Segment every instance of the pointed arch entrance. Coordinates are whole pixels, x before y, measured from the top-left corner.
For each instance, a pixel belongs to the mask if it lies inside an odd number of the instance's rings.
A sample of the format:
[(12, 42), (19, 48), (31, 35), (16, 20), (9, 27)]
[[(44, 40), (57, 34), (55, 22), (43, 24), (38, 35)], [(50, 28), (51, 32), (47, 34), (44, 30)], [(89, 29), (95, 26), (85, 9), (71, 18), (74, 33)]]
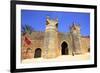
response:
[(41, 48), (37, 48), (35, 51), (34, 58), (40, 58), (41, 56)]
[(68, 55), (68, 44), (64, 41), (61, 45), (61, 54), (64, 55)]

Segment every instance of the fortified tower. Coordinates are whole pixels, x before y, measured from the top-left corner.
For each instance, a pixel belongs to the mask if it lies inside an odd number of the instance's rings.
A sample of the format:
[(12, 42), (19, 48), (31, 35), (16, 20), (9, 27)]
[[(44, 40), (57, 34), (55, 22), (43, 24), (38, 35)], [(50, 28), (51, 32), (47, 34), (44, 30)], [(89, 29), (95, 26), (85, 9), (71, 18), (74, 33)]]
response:
[(47, 16), (46, 23), (45, 35), (44, 40), (44, 44), (43, 57), (46, 58), (54, 58), (58, 56), (58, 34), (57, 30), (58, 24), (58, 19), (51, 19), (48, 17)]
[(80, 29), (80, 25), (76, 25), (74, 22), (72, 26), (71, 25), (71, 29), (72, 41), (72, 46), (73, 44), (72, 53), (75, 54), (81, 54), (81, 40)]

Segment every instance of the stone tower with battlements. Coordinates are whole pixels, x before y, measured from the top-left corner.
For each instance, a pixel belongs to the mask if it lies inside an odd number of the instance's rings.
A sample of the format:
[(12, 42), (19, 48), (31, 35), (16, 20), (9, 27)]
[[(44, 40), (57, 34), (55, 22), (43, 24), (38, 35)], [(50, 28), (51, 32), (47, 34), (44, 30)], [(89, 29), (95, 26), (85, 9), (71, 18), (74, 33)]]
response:
[(44, 40), (44, 44), (43, 57), (46, 58), (54, 58), (59, 55), (57, 54), (58, 52), (58, 34), (57, 29), (58, 23), (58, 19), (51, 19), (48, 17), (47, 16), (46, 23), (45, 35)]
[(80, 29), (80, 25), (76, 25), (74, 22), (72, 26), (71, 25), (71, 29), (72, 41), (72, 47), (73, 45), (72, 52), (74, 54), (81, 54), (81, 38)]

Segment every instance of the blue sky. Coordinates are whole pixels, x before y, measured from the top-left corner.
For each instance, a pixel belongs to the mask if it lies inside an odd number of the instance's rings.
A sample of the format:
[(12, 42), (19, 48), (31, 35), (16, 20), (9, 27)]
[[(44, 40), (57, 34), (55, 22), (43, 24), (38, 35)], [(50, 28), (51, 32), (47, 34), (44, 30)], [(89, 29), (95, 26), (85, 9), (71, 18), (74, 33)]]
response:
[(85, 13), (73, 12), (67, 12), (53, 11), (44, 11), (30, 10), (21, 10), (21, 25), (25, 25), (25, 24), (29, 25), (36, 31), (45, 31), (46, 25), (46, 18), (48, 15), (51, 19), (55, 19), (58, 18), (58, 31), (61, 32), (65, 33), (70, 31), (69, 27), (71, 26), (73, 22), (77, 24), (80, 24), (81, 32), (82, 35), (86, 36), (90, 35), (90, 14), (89, 13)]

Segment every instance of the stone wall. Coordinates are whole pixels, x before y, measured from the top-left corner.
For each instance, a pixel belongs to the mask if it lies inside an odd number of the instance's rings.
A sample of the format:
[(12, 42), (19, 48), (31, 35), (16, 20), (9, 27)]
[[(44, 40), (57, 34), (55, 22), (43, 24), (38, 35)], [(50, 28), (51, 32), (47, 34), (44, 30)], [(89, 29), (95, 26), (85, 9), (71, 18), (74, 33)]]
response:
[(82, 50), (81, 48), (82, 52), (83, 53), (87, 53), (89, 50), (90, 48), (91, 50), (90, 45), (90, 38), (88, 37), (81, 37), (81, 44)]
[[(29, 35), (22, 36), (21, 40), (22, 40), (21, 44), (22, 42), (21, 47), (21, 58), (23, 59), (27, 59), (34, 58), (35, 52), (36, 49), (39, 48), (41, 49), (41, 57), (45, 57), (44, 58), (48, 55), (46, 52), (45, 54), (45, 49), (43, 48), (47, 45), (44, 45), (44, 33), (42, 32), (36, 32), (32, 33), (29, 37)], [(73, 49), (72, 41), (71, 37), (72, 37), (70, 33), (65, 33), (67, 34), (57, 32), (57, 35), (59, 36), (55, 36), (59, 38), (56, 38), (53, 40), (53, 38), (51, 38), (51, 42), (52, 40), (54, 41), (56, 42), (52, 44), (51, 47), (52, 47), (56, 46), (55, 47), (54, 51), (55, 50), (54, 52), (56, 55), (57, 56), (53, 55), (52, 55), (53, 57), (54, 58), (63, 54), (61, 54), (61, 48), (62, 50), (61, 44), (65, 41), (68, 45), (68, 49), (69, 55), (72, 55), (72, 47)], [(90, 47), (90, 38), (88, 37), (81, 37), (81, 50), (83, 54), (88, 52), (88, 50)], [(24, 37), (26, 36), (31, 40), (32, 44), (30, 45), (26, 45), (24, 41)], [(32, 49), (31, 50), (31, 52), (29, 49), (29, 53), (26, 53), (28, 48)], [(47, 51), (50, 53), (48, 54), (52, 54), (52, 51), (50, 52), (51, 51)], [(48, 42), (47, 40), (46, 44)], [(53, 35), (55, 35), (54, 33)], [(56, 43), (57, 42), (59, 43)]]

